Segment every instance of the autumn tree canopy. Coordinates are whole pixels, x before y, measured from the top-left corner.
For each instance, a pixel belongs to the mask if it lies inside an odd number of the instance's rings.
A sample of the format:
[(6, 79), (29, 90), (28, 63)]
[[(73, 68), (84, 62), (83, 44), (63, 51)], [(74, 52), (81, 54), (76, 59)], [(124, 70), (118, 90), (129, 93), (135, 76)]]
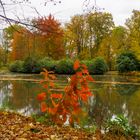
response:
[(44, 54), (42, 53), (43, 57), (44, 56), (50, 57), (54, 59), (59, 59), (64, 57), (65, 53), (64, 47), (63, 44), (63, 30), (60, 23), (56, 20), (54, 18), (52, 15), (48, 15), (50, 16), (36, 19), (33, 20), (34, 25), (38, 28), (32, 33), (36, 36), (39, 36), (39, 41), (43, 44), (42, 48), (40, 45), (40, 49), (43, 49), (44, 50)]
[(129, 49), (130, 49), (135, 52), (138, 56), (140, 59), (140, 11), (136, 10), (133, 10), (132, 15), (128, 20), (127, 18), (126, 25), (129, 31), (128, 43)]
[(114, 26), (112, 15), (108, 13), (96, 12), (97, 13), (93, 13), (82, 15), (77, 15), (73, 17), (72, 18), (70, 22), (71, 23), (66, 24), (66, 29), (68, 36), (66, 37), (70, 39), (67, 39), (67, 44), (68, 44), (70, 49), (72, 49), (74, 47), (75, 47), (75, 51), (78, 57), (83, 59), (86, 58), (93, 58), (98, 55), (97, 54), (101, 43), (104, 38), (108, 36), (111, 32)]

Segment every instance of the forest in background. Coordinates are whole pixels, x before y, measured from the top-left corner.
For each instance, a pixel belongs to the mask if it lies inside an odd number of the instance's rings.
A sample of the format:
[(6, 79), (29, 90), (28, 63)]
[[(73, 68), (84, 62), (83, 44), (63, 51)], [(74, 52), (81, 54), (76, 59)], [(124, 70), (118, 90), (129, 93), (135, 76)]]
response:
[(97, 12), (73, 16), (69, 22), (64, 25), (60, 25), (62, 24), (50, 14), (48, 17), (39, 17), (32, 20), (32, 27), (28, 28), (21, 25), (15, 24), (11, 26), (6, 27), (3, 31), (1, 38), (2, 42), (0, 48), (0, 66), (7, 65), (12, 62), (18, 60), (24, 61), (27, 57), (33, 58), (38, 60), (46, 57), (55, 60), (59, 60), (69, 58), (74, 60), (78, 58), (78, 59), (83, 60), (91, 60), (99, 56), (103, 58), (107, 63), (109, 70), (115, 70), (116, 62), (117, 57), (122, 53), (130, 51), (140, 60), (140, 11), (136, 10), (133, 10), (132, 15), (129, 19), (126, 20), (125, 26), (115, 26), (112, 15), (106, 12)]

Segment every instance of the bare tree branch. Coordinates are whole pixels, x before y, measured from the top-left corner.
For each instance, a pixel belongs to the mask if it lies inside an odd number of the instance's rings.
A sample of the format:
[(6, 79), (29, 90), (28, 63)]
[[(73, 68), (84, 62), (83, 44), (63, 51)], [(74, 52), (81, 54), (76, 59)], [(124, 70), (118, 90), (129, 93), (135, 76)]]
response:
[(33, 25), (19, 21), (11, 18), (9, 18), (0, 14), (0, 17), (4, 19), (14, 23), (17, 24), (21, 24), (26, 26), (35, 27)]
[[(4, 6), (1, 0), (0, 1), (0, 3), (3, 11), (4, 17), (7, 17), (5, 10)], [(14, 28), (9, 19), (7, 18), (7, 20), (6, 20), (12, 28), (18, 32), (20, 32), (18, 30)]]
[[(11, 22), (16, 24), (20, 24), (26, 26), (27, 28), (30, 27), (35, 28), (41, 31), (42, 31), (42, 29), (37, 26), (36, 25), (27, 23), (20, 21), (10, 18), (4, 16), (0, 14), (0, 17)], [(49, 27), (46, 31), (46, 32), (51, 33), (56, 33), (57, 35), (57, 33), (49, 30)], [(22, 33), (20, 31), (17, 32)], [(17, 31), (15, 28), (14, 29)], [(41, 24), (40, 23), (40, 25), (41, 25)], [(30, 28), (30, 30), (31, 30), (31, 29)], [(43, 31), (43, 32), (44, 32), (45, 31)]]

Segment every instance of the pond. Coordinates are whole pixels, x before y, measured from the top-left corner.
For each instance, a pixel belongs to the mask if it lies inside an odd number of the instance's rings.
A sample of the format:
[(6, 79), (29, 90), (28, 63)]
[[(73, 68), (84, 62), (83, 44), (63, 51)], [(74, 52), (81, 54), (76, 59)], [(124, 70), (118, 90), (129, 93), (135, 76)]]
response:
[[(90, 101), (90, 107), (88, 111), (90, 118), (94, 121), (100, 126), (104, 123), (103, 122), (114, 115), (120, 114), (124, 114), (129, 120), (129, 121), (137, 126), (140, 126), (140, 77), (132, 76), (128, 76), (108, 75), (97, 75), (92, 77), (96, 80), (93, 82), (89, 84), (90, 88), (95, 96)], [(38, 113), (40, 112), (38, 100), (37, 102), (36, 98), (37, 94), (43, 91), (44, 90), (40, 84), (39, 85), (39, 81), (41, 77), (38, 75), (22, 75), (18, 74), (20, 75), (0, 75), (0, 108), (19, 112), (25, 115), (29, 115), (33, 114)], [(59, 88), (53, 90), (61, 91), (67, 83), (67, 75), (58, 75), (58, 78), (55, 82)]]

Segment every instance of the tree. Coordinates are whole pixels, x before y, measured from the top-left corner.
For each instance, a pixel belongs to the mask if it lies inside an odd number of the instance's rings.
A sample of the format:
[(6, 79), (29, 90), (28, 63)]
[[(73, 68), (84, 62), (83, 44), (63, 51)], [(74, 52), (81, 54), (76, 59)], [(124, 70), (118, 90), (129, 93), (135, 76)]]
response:
[(32, 44), (30, 44), (30, 40), (32, 36), (31, 37), (31, 32), (25, 28), (18, 30), (21, 32), (15, 32), (13, 36), (13, 41), (11, 45), (12, 46), (11, 57), (12, 60), (23, 60), (27, 57), (31, 56), (32, 52)]
[(85, 21), (85, 16), (83, 15), (76, 15), (72, 17), (70, 23), (67, 23), (65, 27), (66, 29), (66, 33), (68, 33), (66, 37), (67, 37), (67, 43), (66, 45), (69, 51), (72, 47), (73, 49), (73, 50), (77, 56), (83, 58), (82, 55), (84, 51), (85, 53), (85, 49), (87, 49), (87, 33)]
[(38, 94), (37, 98), (40, 102), (41, 111), (43, 112), (47, 112), (48, 115), (49, 113), (50, 118), (48, 118), (57, 124), (62, 125), (67, 121), (68, 121), (70, 125), (74, 127), (75, 123), (81, 124), (80, 123), (80, 118), (84, 116), (85, 118), (85, 112), (82, 110), (81, 105), (82, 104), (88, 105), (88, 100), (91, 95), (92, 97), (92, 93), (90, 90), (88, 86), (88, 82), (93, 80), (94, 79), (90, 76), (86, 66), (82, 64), (77, 60), (76, 60), (74, 64), (73, 69), (75, 70), (75, 74), (72, 75), (70, 79), (71, 79), (69, 83), (64, 89), (64, 93), (53, 93), (52, 88), (55, 88), (55, 84), (53, 82), (54, 79), (56, 79), (55, 75), (52, 73), (45, 70), (42, 73), (46, 79), (41, 81), (46, 92), (41, 92), (43, 93)]
[(17, 32), (21, 29), (23, 29), (23, 27), (19, 25), (15, 24), (14, 25), (4, 28), (2, 35), (2, 45), (4, 56), (3, 60), (4, 58), (4, 63), (7, 64), (7, 63), (9, 60), (8, 61), (9, 55), (9, 54), (11, 50), (12, 40), (13, 42), (15, 32)]
[(131, 18), (127, 19), (126, 24), (127, 27), (129, 31), (128, 42), (127, 40), (129, 48), (135, 52), (139, 59), (140, 57), (140, 11), (136, 10), (133, 10), (133, 14), (132, 14)]
[(0, 48), (0, 66), (6, 63), (3, 62), (5, 62), (4, 59), (4, 51), (1, 45)]
[(33, 21), (34, 24), (37, 28), (37, 30), (32, 33), (35, 34), (39, 35), (40, 39), (40, 40), (43, 44), (43, 48), (39, 48), (44, 50), (45, 51), (41, 54), (44, 56), (47, 56), (54, 59), (59, 59), (64, 57), (65, 53), (64, 47), (63, 44), (63, 31), (60, 25), (61, 25), (57, 20), (56, 21), (52, 15), (50, 15), (47, 17), (35, 19)]
[(126, 52), (126, 51), (122, 53), (117, 57), (117, 70), (120, 72), (128, 72), (138, 70), (139, 62), (136, 56), (133, 52), (129, 51)]
[(73, 17), (72, 18), (70, 22), (71, 23), (66, 24), (66, 27), (65, 27), (68, 34), (66, 46), (69, 46), (70, 50), (72, 48), (76, 48), (74, 49), (73, 49), (77, 55), (78, 56), (83, 59), (86, 58), (92, 58), (97, 56), (100, 45), (100, 44), (105, 37), (109, 36), (114, 26), (112, 15), (108, 13), (96, 12), (94, 13), (93, 13), (82, 15), (77, 15)]
[(117, 55), (124, 51), (126, 51), (128, 48), (126, 44), (127, 44), (126, 41), (127, 41), (128, 33), (126, 28), (122, 26), (117, 26), (119, 27), (115, 27), (112, 31), (111, 34), (103, 39), (100, 45), (99, 52), (98, 54), (103, 57), (104, 57), (108, 64), (110, 70), (115, 69), (115, 63)]
[(87, 29), (89, 32), (89, 45), (91, 56), (92, 57), (93, 57), (97, 56), (100, 45), (100, 44), (104, 38), (109, 36), (114, 26), (114, 24), (112, 16), (110, 13), (102, 12), (93, 12), (95, 13), (91, 13), (87, 15)]

